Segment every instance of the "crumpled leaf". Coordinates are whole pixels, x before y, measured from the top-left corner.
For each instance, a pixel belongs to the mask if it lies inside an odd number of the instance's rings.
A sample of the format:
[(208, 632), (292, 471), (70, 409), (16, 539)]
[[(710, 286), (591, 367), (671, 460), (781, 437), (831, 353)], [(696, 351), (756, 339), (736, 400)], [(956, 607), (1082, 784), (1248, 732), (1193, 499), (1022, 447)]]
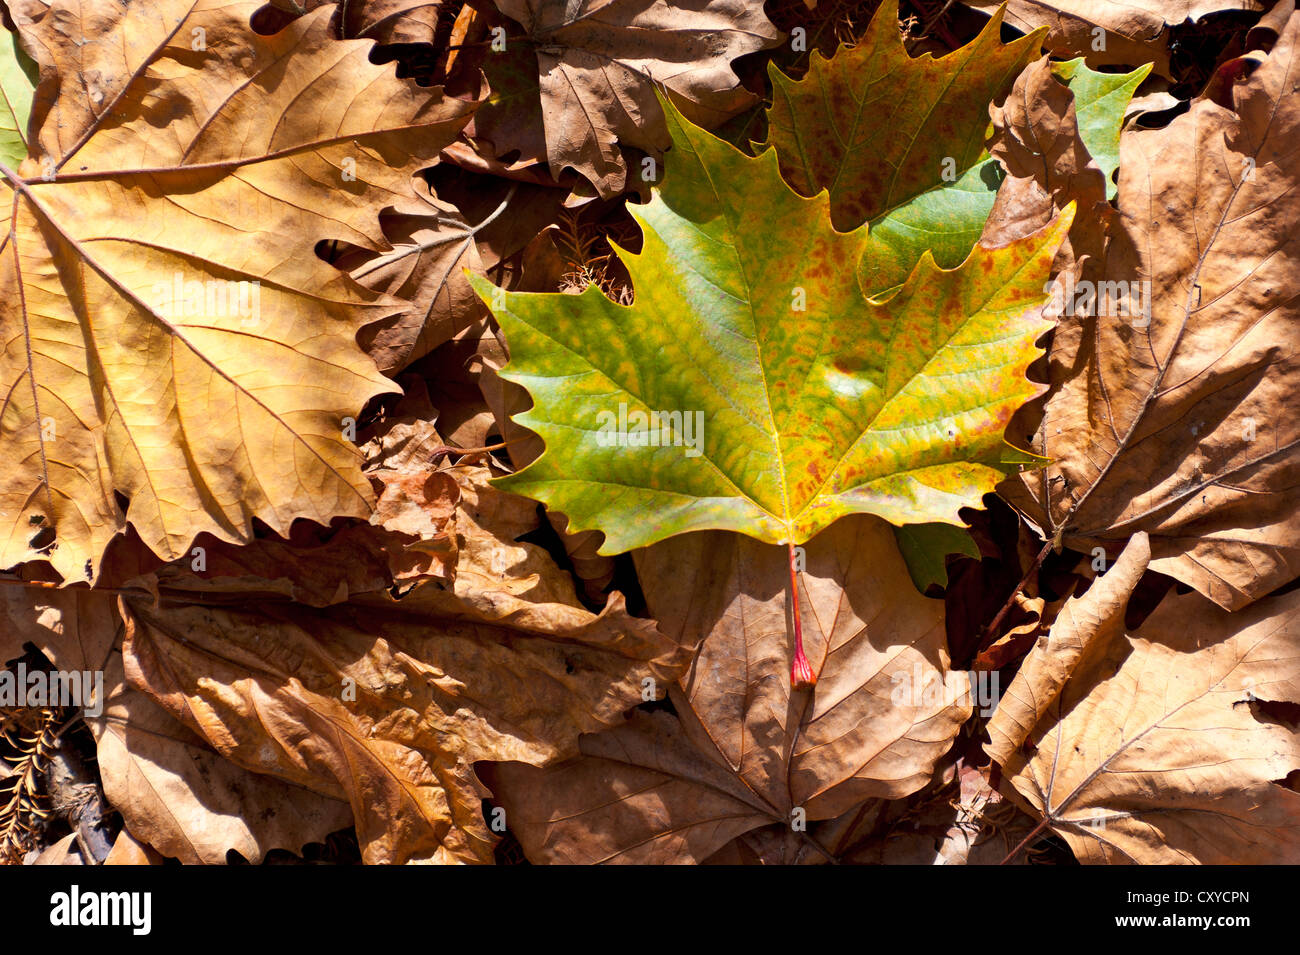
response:
[[(396, 601), (385, 593), (353, 595), (349, 601), (317, 610), (251, 594), (237, 606), (221, 607), (177, 601), (156, 605), (134, 597), (123, 600), (127, 631), (124, 648), (128, 679), (227, 758), (243, 767), (351, 804), (365, 862), (490, 862), (493, 837), (480, 813), (483, 790), (473, 772), (474, 761), (509, 759), (541, 764), (573, 754), (578, 734), (617, 723), (623, 711), (641, 700), (641, 679), (668, 680), (680, 672), (679, 649), (648, 621), (629, 617), (618, 594), (598, 616), (577, 604), (547, 602), (560, 589), (549, 584), (511, 590), (483, 589), (488, 575), (458, 570), (454, 590), (427, 582)], [(524, 562), (540, 550), (503, 537), (494, 544), (501, 577), (527, 582), (504, 558), (514, 552)], [(475, 568), (489, 564), (494, 545), (481, 539), (472, 547), (461, 541), (460, 554)], [(467, 528), (492, 508), (461, 499)], [(486, 488), (479, 490), (487, 498), (505, 496)], [(547, 573), (564, 576), (552, 563)]]
[(231, 849), (255, 864), (274, 847), (296, 852), (308, 842), (321, 841), (330, 833), (350, 826), (353, 818), (347, 803), (268, 776), (254, 776), (219, 755), (144, 694), (126, 685), (120, 653), (114, 653), (105, 669), (106, 699), (102, 716), (86, 719), (97, 740), (97, 760), (107, 798), (135, 835), (162, 854), (186, 864), (226, 864)]
[[(168, 560), (183, 553), (199, 531), (230, 541), (250, 539), (253, 516), (283, 534), (293, 519), (368, 514), (372, 498), (342, 421), (390, 386), (354, 343), (357, 327), (394, 311), (393, 301), (362, 289), (313, 255), (314, 243), (327, 237), (383, 249), (376, 211), (411, 196), (410, 176), (453, 138), (473, 107), (396, 79), (391, 68), (368, 63), (369, 42), (333, 40), (324, 8), (262, 38), (246, 26), (255, 4), (214, 0), (98, 5), (63, 0), (34, 21), (17, 18), (23, 42), (42, 68), (32, 119), (38, 151), (5, 180), (4, 225), (11, 253), (0, 263), (3, 407), (0, 435), (10, 466), (0, 478), (0, 567), (44, 557), (66, 579), (95, 579), (105, 545), (130, 522), (150, 548)], [(205, 30), (206, 50), (194, 51), (192, 30)], [(121, 514), (115, 492), (130, 502)]]
[(1291, 406), (1300, 384), (1300, 357), (1291, 345), (1300, 300), (1292, 261), (1300, 218), (1300, 101), (1290, 94), (1299, 74), (1294, 55), (1300, 32), (1300, 16), (1293, 16), (1262, 65), (1234, 87), (1234, 109), (1201, 98), (1163, 129), (1131, 129), (1123, 135), (1118, 212), (1098, 284), (1056, 304), (1067, 309), (1052, 345), (1052, 389), (1031, 449), (1054, 459), (1052, 466), (1003, 484), (1001, 493), (1049, 536), (1085, 553), (1098, 546), (1115, 555), (1129, 536), (1141, 530), (1150, 535), (1153, 569), (1189, 584), (1222, 607), (1235, 610), (1300, 574), (1299, 518), (1293, 491), (1300, 479), (1300, 422), (1277, 409)]
[(721, 532), (682, 536), (637, 553), (637, 567), (649, 608), (667, 635), (687, 645), (703, 639), (690, 671), (670, 693), (680, 721), (664, 713), (637, 714), (624, 726), (581, 740), (582, 758), (543, 770), (506, 763), (491, 770), (493, 796), (506, 809), (507, 824), (533, 861), (700, 862), (743, 832), (775, 822), (789, 829), (799, 808), (804, 823), (833, 817), (870, 797), (902, 797), (924, 786), (970, 712), (968, 676), (948, 669), (942, 603), (915, 592), (886, 524), (866, 516), (840, 521), (808, 544), (801, 605), (807, 652), (818, 678), (814, 694), (792, 693), (789, 683), (786, 596), (789, 572), (785, 550)]
[(1300, 704), (1300, 592), (1264, 600), (1231, 614), (1195, 594), (1169, 594), (1134, 632), (1124, 626), (1128, 598), (1151, 558), (1146, 534), (1134, 536), (1117, 562), (1083, 596), (1069, 600), (1051, 630), (1028, 655), (990, 721), (988, 752), (1002, 767), (1007, 793), (1014, 793), (1067, 842), (1080, 862), (1163, 864), (1275, 864), (1294, 861), (1300, 851), (1300, 794), (1285, 785), (1288, 775), (1300, 768), (1300, 737), (1286, 720), (1270, 713), (1269, 703)]
[[(1007, 450), (1001, 434), (1014, 408), (1039, 389), (1024, 377), (1046, 324), (1025, 312), (1042, 301), (1050, 261), (1071, 217), (995, 252), (978, 246), (961, 268), (944, 272), (925, 254), (904, 287), (885, 301), (868, 300), (852, 274), (867, 237), (865, 227), (843, 235), (830, 228), (825, 197), (799, 198), (780, 179), (773, 150), (752, 159), (686, 122), (668, 105), (675, 146), (666, 179), (650, 204), (631, 210), (645, 232), (642, 254), (620, 253), (637, 293), (633, 306), (617, 306), (592, 286), (579, 295), (533, 295), (501, 291), (475, 278), (511, 345), (511, 361), (500, 376), (528, 388), (536, 407), (515, 419), (547, 442), (543, 456), (499, 486), (536, 498), (571, 518), (570, 530), (600, 529), (607, 535), (601, 553), (615, 553), (691, 530), (733, 529), (772, 543), (803, 541), (845, 514), (867, 511), (897, 523), (958, 520), (956, 512), (996, 484)], [(651, 446), (645, 420), (652, 410), (682, 413), (654, 433), (674, 446)], [(618, 446), (616, 427), (647, 446)]]
[[(994, 129), (989, 151), (1005, 165), (1012, 177), (1038, 179), (1055, 193), (1063, 193), (1079, 199), (1081, 208), (1089, 209), (1107, 199), (1107, 180), (1104, 171), (1094, 159), (1083, 137), (1077, 113), (1080, 105), (1073, 90), (1057, 79), (1053, 64), (1045, 57), (1028, 67), (1018, 78), (1005, 104), (991, 111)], [(1120, 97), (1109, 112), (1114, 125), (1114, 137), (1117, 145), (1124, 98)]]
[[(493, 0), (500, 11), (523, 26), (537, 54), (548, 163), (557, 179), (565, 166), (572, 166), (606, 197), (624, 191), (628, 171), (619, 143), (652, 152), (666, 147), (669, 138), (656, 100), (655, 81), (677, 95), (677, 103), (696, 122), (714, 126), (755, 102), (754, 96), (743, 88), (731, 68), (732, 59), (776, 44), (780, 38), (760, 5), (742, 0)], [(512, 148), (509, 143), (497, 142), (499, 152)]]

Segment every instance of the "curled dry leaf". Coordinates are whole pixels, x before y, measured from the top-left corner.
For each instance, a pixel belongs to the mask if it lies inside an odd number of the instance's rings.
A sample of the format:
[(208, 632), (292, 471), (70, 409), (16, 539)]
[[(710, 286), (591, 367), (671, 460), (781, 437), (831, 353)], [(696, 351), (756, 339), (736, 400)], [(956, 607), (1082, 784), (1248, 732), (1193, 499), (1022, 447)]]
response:
[(807, 652), (818, 678), (815, 693), (790, 691), (787, 604), (789, 569), (785, 550), (738, 535), (714, 532), (677, 537), (635, 555), (649, 606), (666, 634), (684, 644), (701, 643), (696, 660), (672, 696), (681, 720), (664, 713), (638, 714), (626, 725), (582, 740), (582, 758), (544, 770), (509, 764), (492, 769), (493, 793), (505, 808), (510, 827), (534, 861), (701, 862), (743, 832), (772, 823), (790, 827), (796, 810), (808, 821), (831, 818), (866, 798), (905, 796), (924, 785), (970, 712), (968, 676), (948, 670), (941, 603), (915, 593), (887, 523), (858, 516), (840, 521), (808, 543), (802, 607)]
[[(24, 641), (33, 642), (62, 672), (103, 673), (103, 697), (86, 703), (86, 722), (97, 741), (97, 760), (106, 798), (141, 839), (163, 854), (187, 863), (224, 864), (231, 849), (253, 862), (274, 847), (296, 850), (352, 823), (348, 804), (268, 777), (253, 777), (219, 755), (144, 695), (124, 685), (121, 656), (113, 647), (122, 630), (114, 596), (81, 588), (51, 589), (2, 586), (0, 594), (8, 625), (0, 630), (0, 663), (17, 655)], [(221, 559), (214, 549), (214, 568)]]
[[(473, 107), (396, 79), (392, 68), (369, 63), (370, 42), (333, 40), (328, 31), (329, 9), (319, 9), (268, 38), (253, 34), (247, 24), (256, 4), (185, 0), (103, 5), (60, 0), (37, 18), (16, 17), (24, 47), (41, 66), (32, 116), (33, 152), (18, 171), (4, 172), (3, 234), (0, 384), (6, 395), (0, 433), (9, 466), (0, 479), (0, 566), (47, 558), (65, 579), (96, 579), (104, 547), (130, 521), (148, 547), (167, 559), (181, 555), (200, 531), (231, 541), (251, 538), (253, 516), (283, 534), (293, 519), (368, 514), (372, 497), (342, 423), (375, 394), (393, 389), (354, 342), (356, 328), (396, 310), (392, 301), (365, 290), (314, 256), (314, 242), (330, 238), (383, 249), (377, 211), (412, 195), (409, 179), (462, 127)], [(197, 29), (204, 30), (206, 49), (191, 47)], [(115, 492), (130, 502), (121, 514)]]
[[(776, 45), (780, 35), (757, 3), (735, 0), (493, 0), (500, 11), (523, 26), (537, 57), (548, 163), (554, 177), (569, 165), (589, 180), (604, 197), (624, 190), (628, 171), (619, 143), (655, 153), (669, 145), (669, 137), (655, 94), (656, 82), (673, 92), (678, 106), (697, 123), (713, 127), (756, 101), (731, 70), (731, 62), (742, 55)], [(518, 147), (506, 140), (494, 143), (499, 155)]]
[(187, 864), (225, 864), (232, 849), (254, 864), (273, 848), (297, 851), (308, 842), (321, 841), (330, 833), (350, 826), (353, 818), (348, 803), (269, 776), (254, 775), (224, 758), (143, 693), (126, 685), (121, 656), (115, 652), (104, 668), (106, 697), (102, 714), (86, 720), (97, 741), (97, 757), (105, 794), (135, 836), (163, 855)]
[[(1004, 104), (990, 109), (993, 125), (990, 153), (1003, 163), (1011, 179), (1004, 184), (984, 232), (984, 241), (997, 245), (1041, 227), (1071, 201), (1076, 202), (1079, 211), (1056, 261), (1057, 268), (1073, 269), (1079, 258), (1099, 256), (1104, 249), (1105, 223), (1110, 213), (1104, 172), (1091, 155), (1080, 133), (1075, 94), (1053, 76), (1051, 61), (1045, 57), (1028, 66), (1017, 79)], [(1027, 205), (1017, 199), (1023, 188), (1017, 180), (1034, 182), (1043, 201)], [(1004, 210), (1012, 202), (1025, 216), (1024, 224), (1011, 225)], [(1118, 137), (1120, 112), (1116, 109), (1114, 134)]]
[(1043, 826), (1063, 836), (1080, 862), (1245, 864), (1293, 862), (1300, 851), (1300, 794), (1286, 785), (1287, 776), (1300, 768), (1300, 739), (1293, 724), (1269, 709), (1271, 703), (1300, 704), (1300, 592), (1263, 600), (1242, 611), (1230, 614), (1195, 593), (1181, 596), (1171, 592), (1135, 632), (1124, 627), (1127, 599), (1151, 559), (1146, 534), (1135, 534), (1118, 561), (1081, 597), (1068, 601), (1052, 629), (1028, 655), (990, 722), (988, 752), (1002, 767), (1006, 789), (1043, 818)]
[[(647, 621), (629, 617), (618, 594), (598, 616), (576, 604), (547, 601), (572, 585), (553, 563), (544, 572), (565, 584), (538, 579), (507, 561), (520, 551), (537, 567), (540, 551), (506, 537), (469, 546), (462, 537), (455, 592), (430, 581), (396, 601), (385, 593), (353, 595), (348, 602), (317, 609), (250, 596), (235, 608), (129, 599), (122, 602), (127, 629), (124, 652), (129, 680), (237, 765), (351, 804), (365, 861), (490, 861), (493, 838), (480, 813), (481, 786), (473, 773), (474, 761), (509, 759), (541, 764), (573, 754), (578, 734), (613, 724), (641, 697), (641, 679), (667, 680), (679, 673), (679, 648)], [(482, 486), (460, 500), (465, 527), (489, 518), (501, 493)], [(497, 576), (516, 582), (519, 593), (479, 587), (500, 587)]]
[[(1045, 57), (1023, 70), (1003, 103), (989, 107), (994, 127), (988, 148), (1008, 173), (982, 231), (981, 242), (998, 247), (1042, 227), (1072, 201), (1079, 209), (1067, 240), (1055, 258), (1056, 286), (1098, 273), (1113, 210), (1108, 201), (1117, 189), (1111, 178), (1118, 165), (1121, 128), (1133, 93), (1150, 70), (1145, 66), (1125, 75), (1092, 72), (1080, 59), (1055, 64)], [(1017, 421), (1011, 433), (1020, 434), (1027, 429)]]
[(1232, 110), (1203, 98), (1163, 129), (1131, 129), (1122, 136), (1119, 210), (1098, 282), (1066, 296), (1052, 351), (1053, 387), (1032, 446), (1055, 463), (1002, 484), (1002, 493), (1049, 536), (1085, 553), (1099, 546), (1113, 555), (1139, 530), (1149, 533), (1153, 569), (1185, 582), (1224, 608), (1237, 609), (1300, 574), (1300, 517), (1293, 491), (1300, 479), (1300, 418), (1280, 413), (1300, 385), (1300, 353), (1292, 346), (1300, 297), (1294, 260), (1300, 209), (1300, 99), (1292, 94), (1299, 77), (1300, 16), (1293, 16), (1262, 65), (1234, 87)]
[(399, 298), (409, 303), (403, 312), (366, 328), (359, 339), (380, 370), (394, 377), (401, 370), (483, 318), (487, 312), (464, 276), (466, 268), (482, 275), (483, 267), (475, 240), (477, 231), (497, 217), (509, 202), (509, 195), (494, 213), (474, 227), (469, 226), (455, 207), (431, 197), (423, 197), (423, 208), (384, 216), (384, 232), (395, 248), (377, 255), (362, 249), (350, 250), (333, 262), (349, 272), (353, 279), (368, 288)]

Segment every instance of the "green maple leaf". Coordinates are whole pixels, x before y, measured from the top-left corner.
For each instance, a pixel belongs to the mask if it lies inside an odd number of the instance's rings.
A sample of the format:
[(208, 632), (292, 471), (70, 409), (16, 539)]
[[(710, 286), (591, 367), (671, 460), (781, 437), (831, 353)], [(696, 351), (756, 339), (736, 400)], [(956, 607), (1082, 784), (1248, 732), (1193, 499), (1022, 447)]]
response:
[[(692, 530), (727, 529), (771, 543), (800, 543), (847, 513), (872, 513), (893, 523), (960, 522), (956, 509), (975, 505), (1003, 476), (1009, 459), (1003, 429), (1016, 408), (1042, 389), (1024, 376), (1047, 322), (1026, 312), (1043, 301), (1052, 258), (1069, 226), (1072, 209), (1038, 233), (996, 251), (977, 247), (958, 269), (942, 270), (927, 251), (898, 291), (874, 300), (863, 291), (854, 274), (870, 235), (866, 226), (843, 234), (833, 228), (826, 194), (802, 198), (782, 181), (774, 150), (752, 158), (691, 124), (664, 102), (673, 143), (666, 176), (648, 205), (629, 208), (644, 230), (642, 253), (619, 251), (636, 289), (633, 306), (617, 305), (592, 286), (579, 295), (509, 293), (475, 279), (510, 343), (512, 359), (502, 375), (530, 391), (535, 406), (514, 420), (541, 435), (547, 449), (534, 463), (498, 483), (569, 515), (571, 529), (600, 529), (607, 535), (601, 553), (616, 553)], [(626, 430), (626, 442), (610, 432), (611, 418)]]
[(1105, 178), (1108, 199), (1114, 199), (1118, 192), (1112, 176), (1119, 164), (1119, 141), (1125, 111), (1138, 87), (1151, 71), (1152, 63), (1125, 74), (1110, 74), (1090, 70), (1081, 57), (1051, 66), (1053, 75), (1070, 87), (1074, 97), (1079, 134), (1092, 158), (1096, 161)]
[(873, 229), (859, 267), (863, 285), (874, 293), (901, 284), (926, 249), (946, 269), (960, 264), (977, 241), (1004, 174), (984, 148), (990, 102), (1004, 92), (1040, 48), (1044, 29), (1007, 44), (1000, 43), (1001, 11), (997, 12), (973, 41), (943, 57), (909, 57), (899, 32), (897, 0), (884, 0), (858, 44), (840, 48), (830, 60), (815, 52), (803, 79), (793, 80), (769, 63), (774, 100), (768, 112), (768, 144), (776, 149), (784, 178), (803, 196), (828, 190), (833, 224), (843, 231), (869, 222)]
[[(999, 39), (1002, 11), (997, 12), (973, 41), (945, 56), (909, 57), (897, 28), (897, 2), (885, 0), (857, 45), (840, 48), (830, 60), (814, 52), (804, 78), (793, 80), (769, 63), (774, 99), (768, 111), (768, 144), (776, 149), (783, 176), (802, 196), (828, 190), (833, 223), (842, 230), (870, 223), (868, 241), (859, 262), (859, 279), (866, 290), (878, 294), (901, 284), (927, 250), (943, 268), (955, 268), (968, 256), (982, 232), (1005, 174), (984, 149), (989, 102), (1007, 92), (1018, 74), (1039, 51), (1042, 30), (1004, 45)], [(1111, 175), (1118, 164), (1118, 140), (1125, 108), (1150, 66), (1120, 76), (1093, 72), (1080, 59), (1054, 65), (1053, 72), (1074, 94), (1081, 136), (1101, 168), (1113, 198)], [(918, 589), (946, 585), (945, 554), (979, 555), (966, 531), (943, 523), (897, 528), (897, 540)]]

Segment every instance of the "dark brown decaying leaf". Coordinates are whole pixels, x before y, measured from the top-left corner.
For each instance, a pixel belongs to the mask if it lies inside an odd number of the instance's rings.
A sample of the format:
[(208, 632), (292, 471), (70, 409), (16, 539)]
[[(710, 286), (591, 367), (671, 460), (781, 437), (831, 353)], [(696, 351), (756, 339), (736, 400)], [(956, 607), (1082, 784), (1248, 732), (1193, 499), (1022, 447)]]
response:
[[(618, 144), (656, 153), (670, 142), (653, 89), (657, 81), (676, 94), (679, 105), (694, 122), (714, 126), (756, 101), (731, 70), (732, 59), (774, 45), (780, 37), (759, 4), (735, 0), (493, 0), (500, 11), (524, 26), (537, 55), (548, 161), (553, 175), (558, 177), (565, 166), (571, 166), (594, 184), (602, 197), (616, 194), (626, 188), (628, 169)], [(498, 155), (518, 147), (509, 142), (496, 142)]]

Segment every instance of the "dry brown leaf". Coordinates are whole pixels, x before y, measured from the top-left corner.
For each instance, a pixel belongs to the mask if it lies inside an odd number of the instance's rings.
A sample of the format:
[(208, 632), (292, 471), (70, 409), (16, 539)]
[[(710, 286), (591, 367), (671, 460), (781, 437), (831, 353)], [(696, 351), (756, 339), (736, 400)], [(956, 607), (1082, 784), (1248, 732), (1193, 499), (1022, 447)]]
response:
[(700, 643), (699, 653), (682, 684), (699, 723), (696, 745), (713, 750), (754, 789), (785, 809), (802, 805), (811, 819), (831, 818), (867, 797), (900, 798), (922, 787), (970, 712), (968, 675), (949, 670), (942, 601), (922, 597), (913, 587), (888, 525), (877, 518), (852, 516), (837, 522), (805, 546), (806, 568), (800, 575), (803, 642), (818, 684), (811, 698), (790, 691), (789, 565), (786, 550), (724, 532), (683, 535), (637, 553), (638, 572), (650, 611), (664, 631), (684, 644)]
[(1043, 597), (1027, 597), (1022, 593), (1016, 593), (1013, 599), (1014, 617), (1020, 621), (996, 635), (992, 643), (978, 653), (972, 663), (973, 669), (981, 671), (999, 670), (1024, 654), (1034, 642), (1034, 638), (1044, 629), (1046, 602)]
[(80, 588), (61, 590), (5, 583), (0, 585), (0, 656), (0, 668), (8, 661), (22, 655), (24, 642), (32, 642), (57, 668), (68, 671), (92, 671), (102, 668), (117, 638), (119, 626), (110, 596)]
[[(182, 555), (202, 530), (229, 541), (250, 539), (253, 516), (285, 535), (293, 519), (368, 514), (372, 499), (344, 420), (375, 394), (393, 389), (354, 343), (356, 328), (396, 310), (394, 303), (352, 282), (312, 254), (319, 238), (384, 249), (377, 211), (413, 199), (410, 176), (455, 136), (473, 107), (396, 79), (393, 69), (369, 63), (369, 42), (333, 40), (326, 8), (307, 15), (271, 38), (254, 35), (246, 24), (256, 3), (180, 0), (120, 5), (62, 0), (35, 20), (16, 17), (22, 42), (42, 68), (32, 119), (41, 152), (4, 177), (12, 202), (3, 203), (8, 252), (0, 259), (1, 323), (10, 346), (0, 359), (0, 381), (7, 392), (2, 433), (10, 466), (0, 478), (0, 566), (47, 558), (66, 580), (96, 579), (105, 546), (131, 522), (147, 545), (167, 560)], [(114, 493), (130, 500), (122, 515)]]
[(580, 758), (542, 769), (514, 762), (485, 767), (482, 775), (505, 813), (505, 821), (532, 861), (559, 864), (623, 863), (666, 864), (701, 862), (746, 831), (770, 823), (778, 811), (746, 787), (737, 776), (695, 748), (676, 718), (665, 712), (636, 712), (626, 724), (599, 734), (582, 736)]
[(103, 865), (163, 865), (164, 858), (151, 847), (136, 840), (124, 827), (119, 833), (108, 856), (104, 860)]
[(1231, 614), (1195, 594), (1169, 594), (1135, 632), (1124, 628), (1127, 599), (1150, 561), (1146, 537), (1138, 533), (1112, 568), (1081, 597), (1069, 600), (1049, 635), (1030, 653), (990, 721), (988, 752), (1002, 767), (1006, 787), (1063, 837), (1081, 862), (1245, 864), (1294, 862), (1300, 852), (1300, 795), (1284, 783), (1300, 765), (1300, 736), (1286, 719), (1269, 712), (1268, 703), (1300, 703), (1300, 591), (1262, 601)]
[[(731, 70), (732, 59), (777, 44), (780, 36), (757, 3), (733, 0), (493, 0), (500, 11), (522, 25), (535, 48), (539, 71), (547, 158), (553, 177), (569, 165), (595, 185), (601, 197), (615, 195), (626, 188), (628, 170), (619, 143), (655, 153), (669, 146), (669, 136), (653, 91), (656, 81), (677, 95), (675, 101), (695, 123), (713, 127), (756, 101)], [(494, 143), (499, 156), (519, 147), (504, 141)]]
[[(815, 694), (790, 693), (787, 614), (788, 560), (786, 550), (723, 531), (683, 535), (635, 554), (648, 605), (665, 633), (686, 646), (703, 642), (690, 672), (672, 693), (680, 721), (659, 713), (582, 742), (583, 758), (544, 771), (510, 765), (494, 769), (494, 795), (505, 806), (508, 823), (534, 861), (701, 862), (747, 830), (775, 822), (787, 828), (840, 814), (869, 796), (903, 796), (923, 786), (970, 712), (968, 677), (948, 670), (942, 603), (916, 594), (887, 524), (869, 517), (844, 518), (809, 543), (801, 591), (805, 647), (818, 679)], [(795, 839), (818, 852), (804, 834)]]
[[(97, 741), (97, 757), (106, 797), (138, 839), (163, 855), (188, 864), (225, 864), (232, 849), (254, 864), (273, 848), (297, 851), (308, 842), (322, 841), (329, 833), (352, 825), (352, 815), (347, 803), (271, 777), (255, 775), (224, 758), (144, 694), (126, 685), (120, 653), (114, 653), (105, 668), (106, 701), (102, 716), (86, 719)], [(112, 853), (105, 864), (113, 864)]]
[[(1170, 64), (1166, 27), (1222, 10), (1261, 10), (1265, 6), (1258, 0), (1008, 0), (1005, 21), (1026, 33), (1041, 26), (1050, 28), (1044, 44), (1049, 51), (1063, 58), (1083, 55), (1094, 68), (1109, 65), (1138, 65), (1153, 61), (1156, 74), (1170, 76)], [(1004, 0), (962, 0), (966, 5), (991, 13), (1001, 6)]]
[(62, 838), (39, 853), (29, 864), (36, 865), (85, 865), (76, 842), (77, 833), (73, 832)]
[(1293, 346), (1300, 292), (1293, 262), (1300, 239), (1300, 99), (1291, 94), (1300, 77), (1300, 16), (1293, 16), (1263, 65), (1235, 86), (1232, 111), (1204, 97), (1163, 129), (1130, 129), (1122, 136), (1119, 206), (1099, 283), (1065, 300), (1067, 311), (1052, 343), (1053, 388), (1031, 449), (1055, 460), (1052, 465), (1004, 483), (1000, 490), (1050, 538), (1060, 532), (1066, 544), (1083, 552), (1101, 547), (1114, 556), (1133, 532), (1149, 533), (1153, 569), (1187, 583), (1224, 608), (1237, 609), (1300, 574), (1300, 515), (1293, 492), (1300, 480), (1300, 419), (1286, 412), (1300, 386), (1300, 353)]
[[(870, 804), (819, 827), (818, 836), (839, 850), (843, 863), (891, 865), (998, 865), (1034, 827), (1034, 820), (989, 786), (986, 767), (977, 767), (960, 762), (946, 774), (942, 783), (910, 800), (883, 803), (874, 812)], [(1016, 861), (1027, 864), (1023, 856)]]
[(1003, 104), (989, 106), (994, 132), (987, 148), (1002, 163), (1011, 178), (1001, 188), (981, 239), (987, 245), (1000, 246), (1040, 229), (1073, 200), (1079, 208), (1068, 237), (1055, 258), (1052, 271), (1078, 274), (1077, 263), (1085, 257), (1099, 258), (1104, 246), (1105, 226), (1111, 212), (1103, 172), (1088, 151), (1079, 132), (1075, 101), (1071, 89), (1053, 76), (1050, 59), (1044, 56), (1021, 72)]
[(336, 22), (336, 29), (343, 38), (373, 40), (382, 44), (405, 43), (432, 43), (435, 37), (440, 9), (448, 0), (347, 0), (341, 4), (336, 4), (335, 0), (270, 0), (270, 5), (288, 16), (296, 17), (325, 5), (338, 10), (340, 22)]
[(463, 270), (485, 274), (474, 236), (506, 210), (511, 192), (492, 214), (471, 228), (455, 207), (431, 197), (425, 199), (423, 212), (384, 216), (384, 232), (395, 248), (378, 256), (365, 250), (354, 250), (334, 261), (336, 265), (349, 271), (353, 279), (367, 287), (410, 302), (404, 312), (364, 329), (360, 341), (382, 372), (395, 377), (396, 373), (487, 316), (486, 308), (468, 283)]
[(432, 43), (435, 38), (440, 8), (447, 4), (447, 0), (351, 0), (340, 5), (343, 12), (343, 35), (350, 38), (371, 39), (383, 44), (404, 43)]
[(598, 617), (572, 602), (547, 600), (573, 587), (553, 563), (543, 568), (540, 548), (516, 544), (508, 531), (490, 541), (483, 525), (502, 509), (500, 492), (475, 485), (462, 495), (456, 525), (461, 535), (455, 593), (429, 582), (396, 601), (384, 594), (362, 595), (320, 610), (250, 597), (235, 609), (126, 599), (128, 678), (237, 765), (351, 803), (365, 861), (490, 861), (493, 838), (479, 810), (484, 791), (472, 772), (475, 760), (517, 760), (540, 764), (573, 754), (579, 733), (618, 723), (624, 710), (641, 699), (641, 679), (665, 680), (680, 672), (679, 649), (648, 621), (631, 619), (617, 594)]

